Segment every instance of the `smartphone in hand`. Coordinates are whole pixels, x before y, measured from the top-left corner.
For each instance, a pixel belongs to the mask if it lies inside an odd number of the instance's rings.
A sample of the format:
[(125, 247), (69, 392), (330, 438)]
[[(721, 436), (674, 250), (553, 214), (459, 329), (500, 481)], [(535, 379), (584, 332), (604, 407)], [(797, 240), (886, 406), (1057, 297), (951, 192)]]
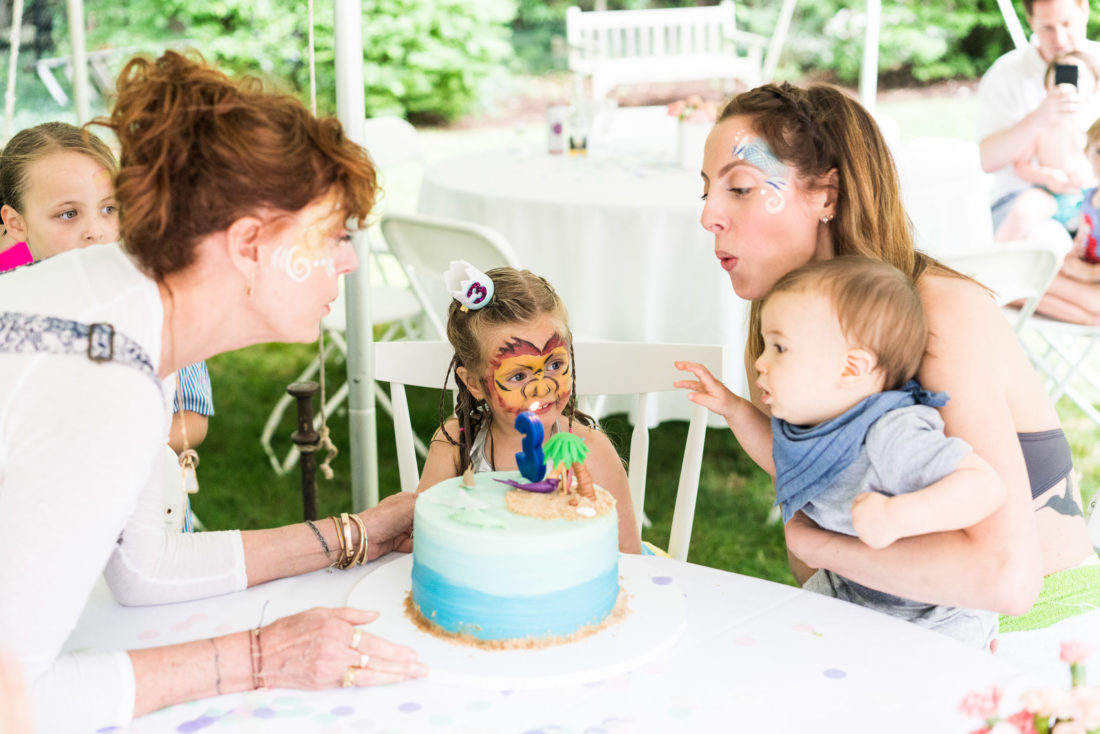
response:
[(1073, 64), (1056, 64), (1054, 68), (1054, 82), (1055, 86), (1062, 84), (1070, 84), (1076, 87), (1078, 83), (1078, 67)]

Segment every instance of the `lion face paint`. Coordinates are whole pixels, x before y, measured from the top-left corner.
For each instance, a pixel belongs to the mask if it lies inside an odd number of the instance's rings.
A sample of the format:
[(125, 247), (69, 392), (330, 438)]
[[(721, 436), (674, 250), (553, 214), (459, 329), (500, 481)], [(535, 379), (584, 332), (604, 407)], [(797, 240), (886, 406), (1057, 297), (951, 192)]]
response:
[(762, 172), (766, 178), (760, 190), (760, 196), (766, 196), (765, 207), (769, 213), (779, 213), (785, 206), (786, 200), (785, 193), (790, 185), (790, 169), (773, 154), (767, 144), (759, 137), (747, 132), (742, 132), (735, 138), (732, 156), (753, 166)]
[(565, 406), (572, 392), (572, 369), (567, 342), (556, 332), (541, 348), (519, 337), (510, 337), (490, 362), (485, 379), (486, 386), (496, 409), (512, 416), (529, 409), (533, 403), (538, 403), (537, 414), (542, 415), (555, 410), (559, 413)]

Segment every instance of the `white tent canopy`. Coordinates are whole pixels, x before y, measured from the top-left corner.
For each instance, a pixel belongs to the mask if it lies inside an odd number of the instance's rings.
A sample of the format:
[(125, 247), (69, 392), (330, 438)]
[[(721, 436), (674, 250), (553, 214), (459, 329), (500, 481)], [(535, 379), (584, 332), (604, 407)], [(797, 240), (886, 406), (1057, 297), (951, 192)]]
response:
[[(362, 266), (346, 278), (347, 295), (349, 411), (353, 501), (356, 511), (372, 506), (378, 502), (376, 423), (374, 382), (371, 377), (372, 349), (369, 259), (364, 233), (358, 233), (354, 242)], [(336, 91), (338, 117), (351, 140), (361, 144), (365, 104), (363, 73), (362, 11), (361, 0), (334, 0)], [(74, 95), (78, 122), (83, 123), (89, 119), (89, 79), (84, 38), (83, 0), (66, 0), (72, 46)], [(873, 113), (876, 103), (881, 0), (865, 0), (866, 23), (860, 79), (860, 100)], [(782, 50), (797, 0), (783, 0), (764, 63), (763, 78), (772, 79)], [(1018, 48), (1027, 45), (1026, 36), (1010, 0), (997, 0), (1013, 42)]]

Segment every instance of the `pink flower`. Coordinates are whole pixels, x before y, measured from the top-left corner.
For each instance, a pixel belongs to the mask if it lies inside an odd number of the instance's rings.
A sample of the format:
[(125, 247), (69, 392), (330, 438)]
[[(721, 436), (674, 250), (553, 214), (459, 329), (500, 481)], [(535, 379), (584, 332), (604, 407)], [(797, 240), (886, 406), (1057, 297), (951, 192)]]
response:
[(667, 114), (670, 116), (674, 116), (678, 117), (681, 116), (685, 109), (687, 103), (683, 100), (678, 100), (669, 104), (667, 108)]
[(1094, 651), (1094, 646), (1081, 641), (1069, 641), (1062, 643), (1060, 657), (1062, 661), (1072, 664), (1084, 662)]
[(994, 686), (986, 693), (970, 692), (960, 703), (958, 707), (959, 712), (966, 716), (988, 719), (996, 715), (1002, 695), (1000, 687)]
[(1068, 692), (1051, 688), (1026, 691), (1021, 697), (1021, 702), (1027, 711), (1042, 717), (1048, 717), (1053, 716), (1065, 709), (1069, 702)]
[(1051, 734), (1087, 734), (1087, 730), (1084, 725), (1079, 722), (1073, 721), (1063, 721), (1056, 724), (1051, 731)]
[(1034, 722), (1034, 716), (1031, 712), (1024, 710), (1007, 717), (1004, 722), (1013, 726), (1018, 730), (1019, 734), (1037, 734)]
[(1073, 704), (1073, 720), (1080, 722), (1088, 731), (1100, 727), (1100, 688), (1079, 686), (1070, 691), (1069, 696)]

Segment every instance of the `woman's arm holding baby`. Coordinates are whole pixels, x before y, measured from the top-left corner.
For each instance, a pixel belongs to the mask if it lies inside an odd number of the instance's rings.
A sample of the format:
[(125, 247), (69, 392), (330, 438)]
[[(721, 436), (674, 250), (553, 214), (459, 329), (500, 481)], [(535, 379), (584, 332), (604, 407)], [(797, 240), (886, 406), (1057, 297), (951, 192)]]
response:
[(852, 504), (852, 520), (854, 528), (860, 539), (872, 548), (883, 548), (901, 538), (943, 531), (965, 529), (988, 517), (1004, 502), (1008, 488), (991, 466), (972, 451), (962, 459), (954, 471), (923, 489), (892, 497), (878, 492), (866, 492), (856, 497)]

